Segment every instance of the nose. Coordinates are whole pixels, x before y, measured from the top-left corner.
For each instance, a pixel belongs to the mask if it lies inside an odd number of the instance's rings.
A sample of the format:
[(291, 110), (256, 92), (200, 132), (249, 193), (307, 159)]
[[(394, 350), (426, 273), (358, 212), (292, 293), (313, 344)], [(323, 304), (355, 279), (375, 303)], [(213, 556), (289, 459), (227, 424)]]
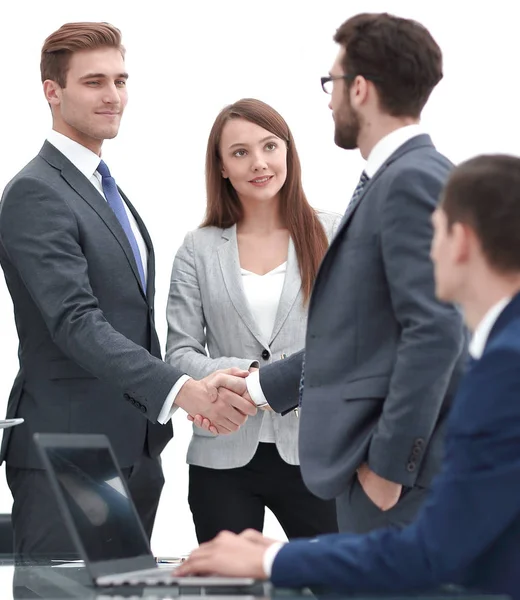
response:
[(328, 108), (331, 110), (333, 110), (332, 105), (332, 97), (328, 104)]
[(265, 170), (269, 169), (266, 161), (264, 157), (263, 157), (261, 153), (257, 154), (253, 157), (252, 168), (255, 172)]
[(103, 101), (108, 104), (119, 104), (121, 99), (120, 97), (119, 90), (116, 85), (112, 83), (113, 84), (108, 84), (105, 88), (105, 92), (104, 96)]

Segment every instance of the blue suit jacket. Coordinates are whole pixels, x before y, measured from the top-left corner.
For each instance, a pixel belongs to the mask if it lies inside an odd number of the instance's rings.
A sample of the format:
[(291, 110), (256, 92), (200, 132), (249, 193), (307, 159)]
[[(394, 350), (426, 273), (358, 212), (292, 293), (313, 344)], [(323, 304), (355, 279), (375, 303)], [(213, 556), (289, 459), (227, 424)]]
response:
[(442, 471), (435, 479), (430, 495), (414, 523), (403, 529), (382, 529), (366, 535), (332, 535), (285, 544), (274, 561), (271, 580), (278, 586), (324, 585), (339, 591), (360, 592), (429, 590), (445, 583), (455, 583), (474, 590), (508, 594), (520, 600), (520, 293), (506, 306), (493, 327), (481, 359), (472, 366), (461, 384), (449, 418)]

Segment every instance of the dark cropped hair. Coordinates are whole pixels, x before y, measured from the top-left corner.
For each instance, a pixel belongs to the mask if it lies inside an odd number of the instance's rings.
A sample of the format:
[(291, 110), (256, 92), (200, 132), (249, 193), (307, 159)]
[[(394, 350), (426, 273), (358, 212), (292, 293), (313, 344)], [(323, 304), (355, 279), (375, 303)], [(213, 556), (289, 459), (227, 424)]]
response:
[(459, 165), (452, 173), (445, 187), (440, 206), (446, 214), (449, 228), (455, 223), (467, 224), (475, 231), (489, 264), (499, 271), (504, 273), (520, 271), (520, 158), (508, 155), (479, 155)]
[(355, 75), (362, 75), (373, 83), (378, 93), (381, 109), (394, 117), (407, 116), (418, 118), (434, 87), (443, 78), (442, 65), (442, 52), (428, 30), (421, 24), (413, 20), (401, 18), (385, 13), (363, 13), (350, 18), (338, 28), (333, 40), (345, 48), (345, 54), (343, 64), (344, 74), (351, 75), (351, 79), (345, 81), (348, 86)]

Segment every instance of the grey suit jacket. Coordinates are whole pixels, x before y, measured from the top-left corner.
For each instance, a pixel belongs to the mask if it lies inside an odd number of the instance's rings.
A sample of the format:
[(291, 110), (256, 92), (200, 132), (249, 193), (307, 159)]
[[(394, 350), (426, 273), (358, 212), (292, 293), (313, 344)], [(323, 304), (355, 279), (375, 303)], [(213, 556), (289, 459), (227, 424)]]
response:
[[(289, 246), (286, 276), (272, 334), (268, 340), (262, 336), (249, 308), (242, 286), (236, 232), (236, 225), (224, 230), (214, 227), (207, 227), (188, 233), (174, 260), (167, 311), (168, 329), (166, 360), (177, 366), (190, 376), (199, 379), (217, 370), (234, 366), (247, 369), (258, 361), (261, 367), (281, 359), (282, 354), (292, 354), (304, 346), (307, 308), (303, 306), (299, 269), (292, 240)], [(218, 437), (195, 426), (186, 461), (191, 464), (218, 469), (236, 468), (245, 465), (251, 460), (257, 449), (262, 419), (273, 419), (276, 444), (282, 458), (289, 464), (298, 464), (298, 418), (293, 410), (285, 417), (267, 412), (260, 411), (235, 433)], [(340, 220), (340, 215), (319, 211), (318, 215), (330, 239)]]
[[(427, 486), (440, 466), (445, 418), (466, 360), (467, 337), (460, 313), (452, 306), (438, 301), (435, 297), (433, 267), (429, 254), (432, 235), (431, 216), (453, 164), (435, 150), (428, 135), (420, 135), (408, 141), (393, 154), (368, 183), (358, 206), (340, 225), (320, 268), (311, 298), (305, 349), (305, 383), (300, 421), (300, 454), (302, 473), (308, 488), (323, 498), (334, 498), (346, 490), (359, 465), (365, 460), (378, 475), (408, 487), (415, 485)], [(271, 406), (281, 413), (296, 405), (303, 353), (298, 353), (281, 363), (260, 371), (260, 383)]]
[(155, 422), (167, 395), (182, 372), (161, 361), (160, 344), (155, 330), (153, 309), (155, 268), (152, 243), (143, 223), (127, 198), (123, 195), (139, 226), (149, 252), (147, 291), (143, 290), (130, 244), (113, 211), (88, 179), (54, 146), (46, 142), (39, 154), (6, 187), (0, 206), (0, 261), (13, 302), (19, 341), (20, 369), (9, 399), (7, 417), (24, 417), (25, 423), (4, 433), (1, 458), (13, 467), (40, 468), (41, 464), (32, 439), (33, 432), (100, 433), (108, 435), (121, 466), (134, 465), (146, 451), (154, 456), (160, 453), (172, 435), (171, 425), (160, 425)]

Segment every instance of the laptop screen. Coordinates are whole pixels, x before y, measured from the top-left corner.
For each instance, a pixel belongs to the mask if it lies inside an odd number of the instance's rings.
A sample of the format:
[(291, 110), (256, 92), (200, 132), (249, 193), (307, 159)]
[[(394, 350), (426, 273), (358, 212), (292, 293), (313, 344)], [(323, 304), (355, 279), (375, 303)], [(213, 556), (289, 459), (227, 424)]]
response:
[(146, 555), (151, 556), (151, 552), (134, 507), (108, 447), (94, 447), (86, 448), (62, 446), (46, 446), (45, 452), (56, 477), (64, 499), (89, 562), (96, 562), (130, 558)]

